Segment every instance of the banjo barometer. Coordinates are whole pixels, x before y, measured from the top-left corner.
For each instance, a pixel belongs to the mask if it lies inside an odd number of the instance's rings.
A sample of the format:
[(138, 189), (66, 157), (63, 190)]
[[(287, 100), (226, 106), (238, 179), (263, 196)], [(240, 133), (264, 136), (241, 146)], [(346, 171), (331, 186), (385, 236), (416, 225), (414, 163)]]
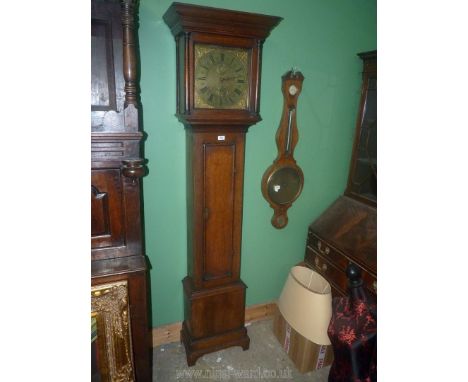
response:
[(186, 132), (187, 188), (187, 209), (188, 275), (183, 279), (184, 301), (184, 320), (180, 336), (185, 347), (188, 365), (194, 365), (197, 359), (204, 354), (232, 346), (241, 346), (244, 350), (248, 349), (250, 341), (244, 323), (246, 286), (240, 278), (245, 135), (249, 127), (261, 120), (259, 113), (260, 75), (262, 43), (282, 18), (257, 14), (177, 3), (173, 3), (163, 17), (175, 38), (176, 44), (177, 90), (177, 117), (184, 124)]
[(288, 221), (287, 210), (299, 196), (303, 188), (304, 178), (302, 170), (297, 164), (294, 158), (294, 150), (298, 140), (298, 132), (296, 120), (298, 98), (302, 89), (302, 85), (304, 78), (301, 72), (290, 70), (282, 76), (283, 110), (279, 126), (276, 135), (276, 141), (278, 152), (277, 157), (269, 168), (265, 172), (262, 179), (262, 192), (264, 197), (273, 209), (274, 213), (271, 222), (274, 227), (280, 229), (285, 227)]

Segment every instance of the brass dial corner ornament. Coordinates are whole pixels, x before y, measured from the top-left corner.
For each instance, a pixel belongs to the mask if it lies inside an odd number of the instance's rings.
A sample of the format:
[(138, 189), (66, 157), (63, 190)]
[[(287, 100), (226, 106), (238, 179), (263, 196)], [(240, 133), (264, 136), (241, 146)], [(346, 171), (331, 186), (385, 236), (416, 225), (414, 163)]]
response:
[(302, 190), (304, 181), (303, 172), (297, 164), (293, 156), (295, 147), (298, 140), (298, 132), (296, 120), (297, 108), (297, 101), (301, 91), (304, 78), (301, 72), (291, 70), (282, 76), (282, 91), (284, 98), (282, 117), (276, 135), (276, 142), (278, 150), (278, 154), (272, 165), (265, 172), (262, 179), (262, 192), (264, 197), (273, 209), (274, 214), (271, 220), (273, 226), (279, 229), (283, 228), (288, 224), (287, 210), (299, 196)]

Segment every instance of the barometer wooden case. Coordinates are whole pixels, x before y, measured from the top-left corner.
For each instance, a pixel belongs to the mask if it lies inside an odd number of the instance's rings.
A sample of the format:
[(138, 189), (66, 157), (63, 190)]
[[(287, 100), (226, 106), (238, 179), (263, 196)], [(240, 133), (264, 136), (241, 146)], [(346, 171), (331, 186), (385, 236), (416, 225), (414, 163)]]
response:
[(249, 127), (260, 120), (259, 109), (260, 73), (262, 43), (282, 18), (178, 3), (173, 3), (164, 15), (164, 20), (175, 37), (177, 56), (177, 116), (186, 128), (188, 242), (188, 276), (183, 280), (184, 296), (184, 319), (181, 335), (186, 351), (188, 365), (193, 365), (201, 355), (239, 344), (245, 351), (249, 346), (249, 339), (244, 323), (246, 286), (240, 278), (240, 271), (245, 135)]
[(301, 72), (290, 70), (282, 76), (282, 91), (284, 99), (282, 117), (276, 135), (276, 141), (278, 152), (277, 156), (273, 163), (265, 172), (262, 179), (262, 192), (264, 197), (273, 209), (274, 213), (271, 222), (274, 227), (279, 229), (286, 227), (288, 220), (287, 211), (295, 200), (299, 197), (303, 187), (304, 179), (303, 172), (297, 164), (294, 158), (294, 150), (298, 140), (297, 118), (296, 120), (298, 98), (302, 89), (302, 85), (304, 78)]

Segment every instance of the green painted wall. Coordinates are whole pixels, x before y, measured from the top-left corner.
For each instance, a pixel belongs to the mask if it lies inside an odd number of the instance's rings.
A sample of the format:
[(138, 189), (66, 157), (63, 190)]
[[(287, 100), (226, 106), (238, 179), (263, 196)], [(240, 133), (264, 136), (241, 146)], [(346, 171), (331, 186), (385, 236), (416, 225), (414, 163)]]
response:
[[(275, 15), (285, 18), (264, 43), (260, 110), (263, 120), (248, 131), (245, 164), (243, 232), (241, 277), (247, 285), (247, 306), (275, 299), (279, 296), (289, 269), (303, 258), (307, 227), (345, 188), (360, 90), (361, 61), (355, 53), (376, 49), (376, 0), (240, 0), (234, 1), (212, 0), (194, 1), (190, 3)], [(144, 129), (148, 136), (145, 145), (145, 155), (149, 162), (149, 174), (144, 179), (144, 211), (146, 251), (151, 263), (152, 326), (183, 320), (183, 300), (181, 280), (186, 275), (186, 241), (185, 138), (184, 128), (174, 116), (176, 95), (175, 54), (175, 41), (161, 17), (172, 1), (140, 0), (141, 97), (143, 106)], [(299, 100), (297, 118), (300, 137), (295, 153), (296, 160), (303, 170), (305, 182), (302, 194), (289, 211), (289, 225), (282, 230), (274, 229), (270, 222), (272, 211), (261, 194), (260, 183), (263, 173), (276, 156), (275, 136), (282, 110), (281, 76), (294, 65), (306, 76)]]

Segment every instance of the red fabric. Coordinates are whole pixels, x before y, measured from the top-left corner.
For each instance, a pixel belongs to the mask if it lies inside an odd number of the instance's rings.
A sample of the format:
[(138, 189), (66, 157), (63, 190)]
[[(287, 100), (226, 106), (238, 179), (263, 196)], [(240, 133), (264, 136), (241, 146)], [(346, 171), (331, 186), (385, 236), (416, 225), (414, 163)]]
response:
[(332, 316), (328, 330), (328, 334), (333, 347), (334, 355), (334, 361), (331, 367), (328, 382), (373, 382), (377, 381), (377, 311), (376, 303), (368, 300), (362, 292), (358, 298), (347, 297), (334, 298)]

